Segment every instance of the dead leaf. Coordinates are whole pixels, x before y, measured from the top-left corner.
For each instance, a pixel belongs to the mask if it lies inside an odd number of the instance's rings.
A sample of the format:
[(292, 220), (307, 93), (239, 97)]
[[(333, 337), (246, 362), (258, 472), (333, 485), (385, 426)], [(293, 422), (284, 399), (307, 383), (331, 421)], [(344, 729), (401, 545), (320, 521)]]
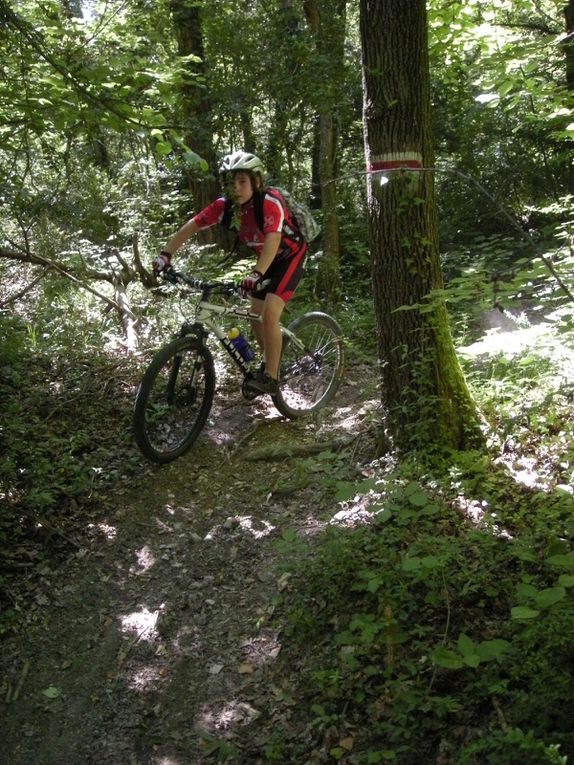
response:
[(239, 674), (252, 674), (254, 671), (254, 667), (250, 664), (246, 662), (244, 662), (239, 665), (238, 670)]
[(289, 581), (291, 577), (291, 573), (285, 572), (286, 573), (282, 574), (277, 583), (279, 591), (283, 591), (288, 585)]
[(353, 748), (354, 743), (354, 739), (350, 736), (343, 739), (339, 742), (339, 746), (346, 751), (351, 751)]

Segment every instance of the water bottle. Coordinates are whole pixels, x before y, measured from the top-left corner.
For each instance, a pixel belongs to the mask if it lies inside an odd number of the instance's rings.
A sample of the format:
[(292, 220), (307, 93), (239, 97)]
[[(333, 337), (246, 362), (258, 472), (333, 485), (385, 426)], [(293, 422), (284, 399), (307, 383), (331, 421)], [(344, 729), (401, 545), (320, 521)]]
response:
[(235, 327), (230, 329), (227, 335), (234, 347), (238, 350), (244, 361), (249, 362), (256, 356), (245, 337), (240, 332), (238, 328)]

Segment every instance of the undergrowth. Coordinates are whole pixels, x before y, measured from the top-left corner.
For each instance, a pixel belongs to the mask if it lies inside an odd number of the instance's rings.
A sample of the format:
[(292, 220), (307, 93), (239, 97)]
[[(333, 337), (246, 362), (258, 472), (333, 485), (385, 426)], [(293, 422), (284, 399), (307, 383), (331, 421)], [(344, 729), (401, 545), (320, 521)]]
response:
[[(475, 397), (495, 437), (491, 454), (465, 453), (425, 464), (413, 458), (390, 470), (385, 461), (361, 465), (366, 481), (342, 483), (330, 476), (324, 487), (338, 509), (370, 508), (367, 516), (357, 512), (352, 529), (335, 523), (308, 542), (289, 534), (281, 542), (283, 560), (292, 562), (289, 583), (274, 613), (283, 635), (286, 687), (276, 692), (304, 721), (304, 730), (295, 736), (292, 724), (278, 725), (261, 753), (265, 762), (321, 763), (325, 762), (466, 765), (558, 765), (574, 759), (574, 739), (568, 714), (574, 703), (572, 629), (574, 618), (574, 528), (571, 364), (567, 346), (553, 346), (541, 336), (535, 345), (514, 352), (469, 356), (463, 364)], [(62, 300), (53, 304), (42, 326), (7, 314), (0, 317), (0, 395), (2, 402), (0, 489), (3, 511), (0, 521), (0, 633), (17, 632), (26, 621), (26, 605), (44, 563), (51, 565), (84, 543), (92, 520), (109, 501), (109, 487), (145, 469), (130, 437), (130, 414), (139, 365), (117, 349), (111, 354), (104, 348), (101, 322), (87, 322), (85, 309)], [(342, 311), (343, 323), (357, 327), (355, 308)], [(215, 745), (208, 743), (209, 757), (227, 758)]]
[[(305, 553), (300, 542), (282, 540), (290, 559), (298, 560), (284, 611), (289, 649), (302, 658), (297, 701), (307, 709), (315, 751), (329, 751), (329, 762), (369, 763), (392, 762), (408, 765), (421, 762), (470, 763), (561, 763), (574, 754), (574, 742), (568, 712), (574, 700), (570, 679), (572, 670), (571, 624), (574, 617), (574, 554), (563, 537), (561, 524), (548, 522), (544, 538), (522, 518), (520, 534), (511, 535), (499, 525), (496, 502), (476, 525), (464, 517), (458, 490), (435, 484), (423, 476), (413, 481), (414, 467), (401, 474), (373, 481), (371, 521), (350, 530), (333, 527)], [(282, 761), (300, 761), (301, 753), (286, 744)], [(536, 500), (536, 492), (524, 490), (524, 497)]]
[(367, 480), (340, 485), (334, 499), (352, 516), (357, 507), (353, 529), (333, 523), (324, 534), (306, 542), (291, 535), (279, 542), (285, 559), (291, 561), (291, 585), (277, 617), (285, 635), (285, 661), (297, 663), (295, 687), (290, 689), (294, 705), (306, 711), (306, 734), (295, 738), (287, 730), (276, 732), (268, 761), (317, 763), (322, 762), (466, 765), (557, 765), (574, 761), (574, 742), (569, 711), (574, 703), (572, 629), (574, 619), (574, 500), (572, 496), (572, 392), (560, 363), (549, 364), (548, 341), (541, 341), (539, 349), (524, 349), (509, 359), (501, 354), (486, 357), (472, 367), (471, 382), (495, 437), (490, 454), (468, 452), (425, 465), (414, 458), (389, 471), (387, 461), (366, 466)]
[(142, 470), (141, 461), (132, 444), (129, 419), (135, 379), (134, 363), (127, 358), (107, 354), (103, 348), (99, 331), (91, 333), (82, 315), (75, 316), (68, 306), (65, 322), (57, 315), (39, 327), (14, 317), (0, 316), (0, 397), (3, 407), (0, 429), (0, 498), (3, 510), (0, 519), (0, 634), (19, 630), (27, 617), (27, 605), (44, 566), (57, 566), (59, 560), (86, 545), (90, 525), (106, 505), (110, 486)]

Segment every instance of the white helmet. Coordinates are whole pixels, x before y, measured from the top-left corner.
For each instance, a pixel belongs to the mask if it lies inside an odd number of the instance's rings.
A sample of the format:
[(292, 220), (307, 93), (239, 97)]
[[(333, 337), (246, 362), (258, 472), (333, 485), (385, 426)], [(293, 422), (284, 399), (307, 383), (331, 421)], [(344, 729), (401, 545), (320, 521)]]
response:
[(255, 155), (251, 153), (240, 150), (224, 156), (221, 162), (219, 170), (220, 174), (222, 174), (230, 171), (247, 170), (254, 172), (258, 172), (263, 176), (265, 171), (261, 160)]

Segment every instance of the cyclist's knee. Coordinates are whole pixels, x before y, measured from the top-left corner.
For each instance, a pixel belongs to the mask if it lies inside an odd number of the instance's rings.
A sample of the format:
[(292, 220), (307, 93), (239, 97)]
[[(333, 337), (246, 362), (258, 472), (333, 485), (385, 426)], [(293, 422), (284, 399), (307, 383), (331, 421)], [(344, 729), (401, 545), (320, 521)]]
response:
[(262, 308), (262, 321), (267, 324), (279, 323), (285, 304), (282, 299), (272, 294), (268, 294)]

